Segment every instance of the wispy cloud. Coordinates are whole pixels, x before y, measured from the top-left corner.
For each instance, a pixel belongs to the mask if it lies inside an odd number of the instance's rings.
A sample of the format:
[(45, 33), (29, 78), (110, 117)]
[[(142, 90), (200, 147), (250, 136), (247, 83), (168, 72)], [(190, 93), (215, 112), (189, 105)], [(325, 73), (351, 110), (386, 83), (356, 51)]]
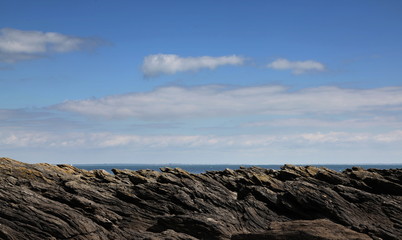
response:
[(0, 62), (10, 63), (14, 62), (42, 57), (52, 53), (61, 53), (80, 50), (94, 47), (100, 44), (101, 41), (94, 39), (69, 36), (54, 32), (26, 31), (9, 28), (2, 28), (0, 31)]
[(326, 68), (324, 64), (316, 61), (311, 60), (301, 61), (290, 61), (286, 59), (280, 58), (268, 64), (267, 67), (277, 70), (291, 70), (293, 74), (297, 75), (309, 72), (320, 71), (324, 71)]
[(245, 123), (240, 126), (243, 127), (282, 127), (305, 128), (305, 127), (312, 128), (332, 128), (339, 129), (337, 128), (348, 129), (357, 129), (379, 127), (385, 127), (402, 128), (402, 121), (394, 117), (371, 117), (365, 116), (362, 118), (352, 118), (339, 120), (335, 119), (303, 118), (296, 118), (276, 119), (268, 121), (262, 121)]
[(41, 130), (56, 131), (60, 132), (65, 131), (70, 131), (73, 129), (89, 129), (93, 124), (86, 123), (82, 121), (71, 119), (62, 114), (52, 111), (47, 111), (43, 109), (27, 108), (29, 109), (0, 109), (0, 131), (3, 129), (11, 129), (24, 131)]
[(150, 120), (160, 120), (185, 118), (262, 115), (273, 115), (277, 114), (288, 115), (315, 114), (323, 115), (330, 114), (377, 111), (400, 111), (402, 104), (402, 87), (393, 87), (370, 89), (346, 89), (335, 87), (318, 87), (305, 89), (297, 91), (290, 91), (282, 86), (261, 86), (232, 88), (214, 85), (197, 87), (189, 88), (175, 86), (158, 88), (154, 91), (111, 96), (98, 99), (68, 101), (52, 107), (59, 110), (79, 113), (83, 115), (108, 118), (134, 118)]
[(257, 148), (275, 145), (287, 145), (285, 146), (300, 145), (309, 146), (312, 144), (346, 144), (351, 143), (355, 144), (364, 143), (400, 143), (402, 140), (402, 130), (395, 130), (378, 134), (362, 132), (355, 133), (345, 132), (307, 132), (298, 134), (246, 135), (219, 136), (211, 135), (141, 135), (117, 134), (108, 132), (88, 133), (84, 133), (80, 132), (74, 133), (59, 134), (50, 132), (30, 131), (0, 131), (0, 146), (14, 148), (23, 147), (58, 148), (76, 148), (80, 149), (91, 148), (100, 148), (129, 147), (143, 149), (184, 148), (182, 149), (203, 148), (215, 149), (234, 148)]
[(171, 54), (158, 54), (154, 55), (145, 56), (142, 67), (143, 74), (147, 77), (153, 77), (158, 76), (164, 74), (173, 74), (178, 72), (191, 71), (196, 71), (205, 68), (214, 69), (220, 66), (225, 65), (240, 65), (244, 63), (245, 59), (241, 57), (235, 55), (229, 56), (213, 57), (209, 56), (193, 57), (181, 57), (177, 55)]

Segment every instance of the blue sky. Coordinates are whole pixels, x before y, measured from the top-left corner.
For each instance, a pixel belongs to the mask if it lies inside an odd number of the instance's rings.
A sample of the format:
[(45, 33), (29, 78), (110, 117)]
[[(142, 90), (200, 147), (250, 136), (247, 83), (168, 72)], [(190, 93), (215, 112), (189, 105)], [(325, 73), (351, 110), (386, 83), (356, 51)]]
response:
[(5, 0), (0, 3), (0, 155), (28, 162), (73, 163), (198, 163), (271, 164), (294, 163), (304, 164), (349, 163), (402, 163), (402, 1), (334, 1), (104, 1), (100, 0), (84, 1), (33, 1)]

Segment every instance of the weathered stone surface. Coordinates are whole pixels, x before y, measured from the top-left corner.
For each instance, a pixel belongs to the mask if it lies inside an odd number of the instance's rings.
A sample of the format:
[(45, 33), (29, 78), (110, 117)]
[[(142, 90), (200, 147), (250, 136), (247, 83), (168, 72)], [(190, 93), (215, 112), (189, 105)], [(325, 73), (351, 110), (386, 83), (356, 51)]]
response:
[(164, 168), (160, 171), (144, 170), (135, 171), (114, 169), (112, 174), (102, 170), (86, 171), (67, 165), (27, 164), (6, 158), (0, 158), (0, 239), (53, 239), (89, 240), (124, 239), (258, 239), (316, 239), (320, 240), (353, 239), (359, 240), (372, 239), (402, 239), (402, 169), (385, 170), (353, 168), (340, 173), (326, 168), (304, 167), (285, 165), (279, 171), (254, 167), (235, 170), (214, 171), (201, 174), (192, 174), (180, 169)]
[(295, 240), (343, 240), (347, 239), (352, 240), (371, 240), (371, 238), (365, 234), (358, 233), (343, 226), (332, 222), (326, 219), (318, 219), (316, 220), (299, 220), (283, 222), (273, 222), (269, 225), (269, 229), (264, 232), (259, 233), (243, 234), (234, 235), (231, 239), (234, 240), (286, 240), (290, 239)]

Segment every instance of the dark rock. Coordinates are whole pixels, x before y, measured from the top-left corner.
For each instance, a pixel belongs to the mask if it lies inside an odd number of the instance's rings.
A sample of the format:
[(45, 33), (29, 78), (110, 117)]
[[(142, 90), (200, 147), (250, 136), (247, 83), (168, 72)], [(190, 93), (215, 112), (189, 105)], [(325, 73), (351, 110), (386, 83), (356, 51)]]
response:
[(219, 222), (213, 218), (215, 216), (195, 215), (173, 215), (171, 216), (165, 216), (159, 217), (155, 225), (148, 229), (149, 231), (156, 232), (162, 232), (171, 229), (177, 232), (185, 233), (194, 237), (198, 239), (205, 239), (216, 240), (224, 238), (229, 238), (231, 234), (228, 231), (223, 224), (223, 222)]
[(269, 229), (260, 233), (255, 233), (234, 235), (231, 239), (236, 240), (303, 240), (307, 239), (312, 240), (343, 240), (347, 239), (352, 240), (369, 240), (373, 239), (368, 236), (349, 229), (341, 225), (337, 224), (325, 219), (320, 219), (316, 220), (300, 220), (284, 222), (273, 222), (269, 225)]
[(170, 239), (174, 240), (195, 239), (314, 239), (324, 240), (343, 239), (385, 239), (393, 240), (402, 239), (402, 169), (393, 169), (387, 170), (352, 168), (340, 173), (325, 168), (305, 167), (286, 165), (279, 171), (254, 167), (235, 170), (214, 171), (201, 174), (192, 174), (181, 169), (165, 168), (160, 171), (144, 170), (135, 171), (113, 169), (114, 175), (102, 170), (86, 171), (69, 165), (27, 164), (6, 158), (0, 158), (0, 239), (53, 239), (89, 240), (124, 239)]

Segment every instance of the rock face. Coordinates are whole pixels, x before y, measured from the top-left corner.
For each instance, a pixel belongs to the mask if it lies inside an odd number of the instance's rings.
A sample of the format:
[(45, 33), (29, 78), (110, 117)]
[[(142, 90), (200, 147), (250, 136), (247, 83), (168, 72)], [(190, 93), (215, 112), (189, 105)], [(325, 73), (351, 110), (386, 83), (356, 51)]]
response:
[(231, 239), (235, 240), (252, 239), (300, 239), (319, 240), (352, 239), (359, 240), (372, 239), (376, 240), (383, 239), (397, 240), (402, 238), (402, 169), (384, 170), (353, 168), (340, 173), (324, 168), (284, 165), (281, 170), (254, 168), (209, 172), (202, 174), (192, 174), (180, 169), (165, 168), (160, 171), (144, 170), (137, 171), (123, 170), (113, 170), (114, 175), (102, 170), (86, 171), (68, 165), (28, 164), (5, 158), (0, 158), (0, 239), (30, 240), (63, 239), (77, 240), (174, 239)]

